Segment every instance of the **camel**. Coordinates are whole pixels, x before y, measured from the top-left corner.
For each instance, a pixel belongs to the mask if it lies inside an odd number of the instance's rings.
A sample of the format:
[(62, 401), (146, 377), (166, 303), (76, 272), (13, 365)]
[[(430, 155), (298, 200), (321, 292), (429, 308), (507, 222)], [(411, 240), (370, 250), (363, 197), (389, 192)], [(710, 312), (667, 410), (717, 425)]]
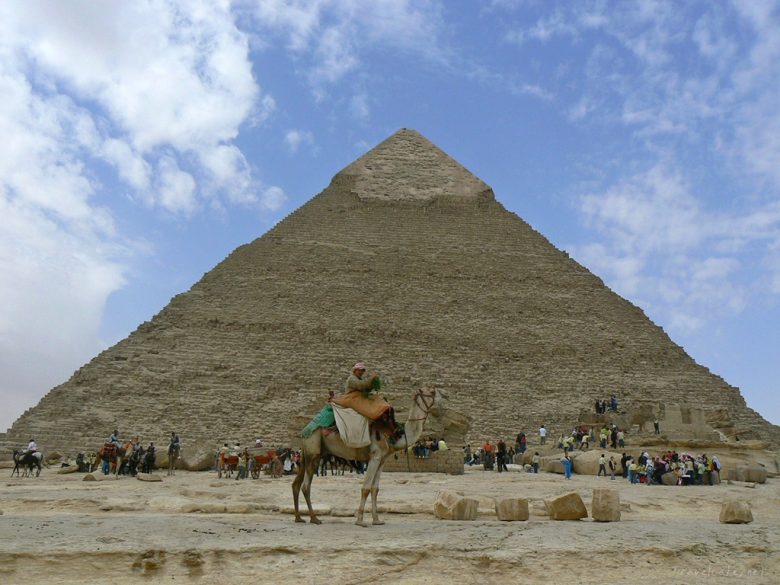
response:
[(99, 458), (109, 463), (108, 468), (110, 474), (113, 466), (113, 475), (119, 476), (122, 466), (128, 461), (133, 449), (132, 442), (126, 440), (120, 448), (110, 443), (104, 444), (98, 451)]
[(367, 497), (371, 496), (372, 525), (385, 524), (378, 518), (377, 507), (378, 486), (383, 467), (389, 456), (395, 452), (405, 450), (416, 442), (422, 432), (424, 423), (433, 410), (445, 397), (441, 391), (434, 389), (420, 389), (413, 394), (408, 419), (404, 426), (404, 435), (394, 443), (390, 443), (385, 436), (371, 429), (371, 445), (360, 448), (347, 447), (338, 434), (324, 434), (321, 428), (314, 431), (308, 438), (304, 439), (301, 451), (301, 460), (292, 487), (294, 504), (295, 522), (305, 522), (299, 511), (299, 491), (303, 491), (312, 524), (322, 524), (321, 520), (314, 513), (310, 498), (310, 489), (313, 476), (321, 455), (331, 455), (348, 460), (368, 462), (362, 489), (360, 502), (357, 512), (356, 524), (365, 527), (369, 526), (363, 519)]

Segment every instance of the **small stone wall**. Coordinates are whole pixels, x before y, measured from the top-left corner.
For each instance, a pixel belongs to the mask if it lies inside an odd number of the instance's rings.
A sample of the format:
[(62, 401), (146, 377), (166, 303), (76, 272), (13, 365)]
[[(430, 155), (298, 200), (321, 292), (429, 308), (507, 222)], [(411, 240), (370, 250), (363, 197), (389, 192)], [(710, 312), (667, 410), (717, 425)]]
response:
[(385, 465), (384, 471), (400, 471), (443, 473), (458, 475), (464, 473), (464, 467), (462, 450), (458, 448), (432, 452), (430, 458), (420, 459), (416, 458), (413, 453), (409, 453), (407, 466), (407, 456), (402, 452), (397, 452), (397, 458), (391, 455)]

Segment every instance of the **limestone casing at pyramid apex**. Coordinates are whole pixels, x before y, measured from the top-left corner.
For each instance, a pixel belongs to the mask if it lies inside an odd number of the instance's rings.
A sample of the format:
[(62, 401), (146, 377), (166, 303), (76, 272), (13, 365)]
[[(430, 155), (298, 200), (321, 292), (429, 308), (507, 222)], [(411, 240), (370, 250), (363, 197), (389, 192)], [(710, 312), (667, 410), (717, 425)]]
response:
[(333, 181), (346, 178), (353, 182), (351, 190), (362, 200), (406, 201), (455, 200), (491, 201), (495, 199), (492, 188), (414, 129), (402, 128), (347, 166), (334, 176)]

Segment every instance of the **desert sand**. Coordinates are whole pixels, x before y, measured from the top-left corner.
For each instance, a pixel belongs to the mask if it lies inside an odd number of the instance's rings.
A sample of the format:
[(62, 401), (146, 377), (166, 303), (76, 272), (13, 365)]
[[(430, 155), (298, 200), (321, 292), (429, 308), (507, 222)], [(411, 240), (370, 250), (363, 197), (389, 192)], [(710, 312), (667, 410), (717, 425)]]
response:
[[(314, 478), (313, 500), (323, 525), (295, 524), (292, 517), (291, 476), (253, 480), (218, 479), (214, 472), (178, 472), (156, 484), (125, 477), (115, 481), (83, 481), (83, 474), (57, 475), (55, 468), (45, 469), (40, 478), (3, 479), (0, 491), (0, 584), (150, 583), (245, 584), (268, 583), (355, 584), (380, 582), (412, 584), (470, 584), (537, 583), (571, 585), (647, 582), (669, 584), (729, 584), (780, 583), (780, 479), (770, 478), (766, 484), (678, 487), (630, 485), (624, 480), (575, 475), (570, 482), (553, 473), (528, 474), (513, 467), (503, 474), (469, 467), (464, 475), (384, 473), (379, 495), (380, 513), (386, 525), (364, 528), (353, 525), (361, 478), (354, 474)], [(553, 521), (547, 517), (543, 499), (571, 491), (580, 493), (589, 510), (593, 487), (609, 487), (619, 490), (622, 508), (621, 522)], [(480, 500), (478, 520), (461, 522), (434, 518), (433, 505), (439, 490), (454, 491)], [(531, 515), (526, 522), (501, 522), (495, 517), (494, 498), (528, 497)], [(755, 520), (752, 524), (728, 525), (718, 522), (722, 502), (731, 498), (750, 502)]]

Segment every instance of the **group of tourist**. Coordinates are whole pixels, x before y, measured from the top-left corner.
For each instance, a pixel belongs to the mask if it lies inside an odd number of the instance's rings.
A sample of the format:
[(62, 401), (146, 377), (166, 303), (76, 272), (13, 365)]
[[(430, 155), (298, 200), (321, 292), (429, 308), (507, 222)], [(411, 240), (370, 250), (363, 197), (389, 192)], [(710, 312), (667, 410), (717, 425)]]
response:
[(612, 412), (618, 412), (618, 401), (616, 395), (612, 394), (609, 400), (599, 399), (595, 399), (595, 410), (596, 414), (605, 414), (608, 410)]
[(439, 451), (446, 451), (448, 448), (446, 443), (443, 438), (437, 439), (432, 436), (430, 436), (420, 439), (410, 448), (416, 459), (426, 459), (431, 457), (432, 453)]
[[(563, 449), (566, 453), (577, 449), (584, 451), (590, 449), (590, 444), (596, 442), (596, 427), (579, 426), (572, 429), (571, 433), (568, 435), (561, 434), (558, 440), (558, 448)], [(606, 449), (608, 445), (613, 449), (621, 448), (625, 447), (625, 431), (614, 423), (611, 426), (604, 424), (598, 432), (598, 444), (600, 448)]]
[(703, 454), (696, 456), (686, 453), (678, 454), (675, 450), (671, 450), (653, 458), (645, 451), (636, 459), (624, 453), (621, 462), (624, 477), (632, 484), (664, 484), (663, 476), (669, 473), (674, 474), (674, 485), (712, 485), (719, 483), (721, 466), (717, 455), (710, 456)]

